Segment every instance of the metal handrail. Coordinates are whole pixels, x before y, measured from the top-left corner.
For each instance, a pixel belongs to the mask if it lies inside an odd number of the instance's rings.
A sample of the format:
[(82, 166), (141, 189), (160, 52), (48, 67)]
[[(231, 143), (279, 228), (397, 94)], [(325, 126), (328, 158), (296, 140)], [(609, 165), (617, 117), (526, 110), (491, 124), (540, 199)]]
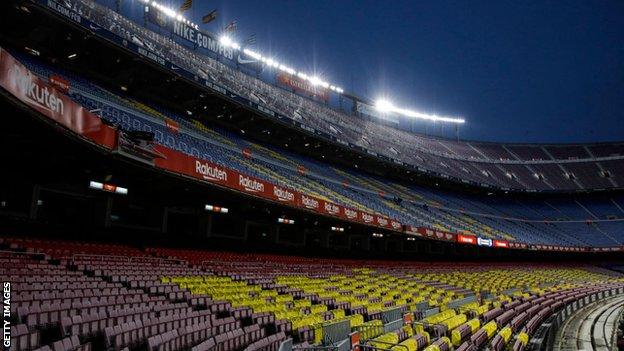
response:
[(6, 250), (0, 250), (0, 254), (3, 253), (7, 253), (12, 255), (16, 255), (35, 256), (41, 256), (45, 257), (46, 255), (45, 253), (33, 252), (25, 252)]
[(79, 258), (99, 258), (101, 262), (106, 258), (121, 258), (120, 261), (124, 261), (131, 262), (139, 260), (144, 261), (154, 261), (158, 263), (172, 262), (173, 263), (183, 263), (186, 261), (179, 259), (174, 259), (157, 257), (143, 256), (125, 256), (121, 255), (101, 254), (89, 254), (80, 253), (72, 255), (72, 260)]
[[(367, 344), (360, 345), (360, 348), (366, 348), (372, 350), (373, 350), (396, 351), (395, 347), (402, 348), (406, 349), (405, 350), (405, 351), (409, 351), (409, 348), (405, 345), (391, 343), (382, 341), (370, 340), (369, 340)], [(374, 346), (368, 344), (368, 343), (372, 342), (390, 346), (390, 348), (381, 348)]]

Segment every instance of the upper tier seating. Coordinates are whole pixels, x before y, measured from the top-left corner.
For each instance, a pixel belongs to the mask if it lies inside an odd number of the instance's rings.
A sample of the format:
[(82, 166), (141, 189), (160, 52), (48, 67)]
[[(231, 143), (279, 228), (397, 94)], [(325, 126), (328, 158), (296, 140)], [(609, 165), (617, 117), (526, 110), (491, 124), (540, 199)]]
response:
[[(110, 9), (91, 0), (68, 0), (64, 3), (101, 26), (108, 29), (122, 38), (137, 44), (199, 77), (206, 79), (252, 101), (260, 102), (268, 109), (332, 136), (344, 143), (360, 146), (381, 155), (452, 177), (503, 188), (541, 190), (571, 190), (622, 187), (624, 180), (623, 164), (624, 144), (555, 146), (549, 145), (511, 145), (458, 141), (435, 138), (414, 134), (342, 112), (269, 84), (226, 65), (219, 61), (191, 50), (170, 38), (156, 33), (129, 20)], [(539, 163), (534, 160), (548, 161), (565, 160), (574, 163)], [(601, 175), (601, 170), (608, 170), (613, 174), (609, 179)], [(596, 157), (615, 157), (616, 159), (595, 160)], [(574, 174), (575, 180), (568, 179), (566, 174)]]
[[(97, 109), (101, 117), (127, 130), (142, 130), (154, 132), (157, 143), (222, 165), (273, 183), (349, 207), (387, 216), (406, 224), (490, 238), (534, 244), (573, 246), (620, 246), (624, 241), (624, 222), (599, 222), (599, 220), (624, 218), (623, 201), (619, 196), (612, 198), (604, 197), (593, 200), (538, 201), (518, 200), (502, 200), (440, 191), (409, 184), (400, 184), (358, 172), (331, 167), (327, 164), (283, 150), (257, 144), (225, 130), (208, 128), (196, 120), (189, 120), (172, 112), (147, 106), (131, 99), (115, 95), (75, 75), (39, 63), (30, 58), (17, 55), (30, 69), (45, 80), (52, 74), (62, 75), (70, 81), (70, 96), (89, 109)], [(171, 132), (164, 124), (167, 118), (177, 121), (181, 125), (178, 133)], [(253, 157), (247, 158), (242, 155), (242, 150), (250, 150)], [(578, 222), (575, 223), (556, 223), (561, 220)], [(301, 176), (300, 167), (306, 170), (305, 176)]]

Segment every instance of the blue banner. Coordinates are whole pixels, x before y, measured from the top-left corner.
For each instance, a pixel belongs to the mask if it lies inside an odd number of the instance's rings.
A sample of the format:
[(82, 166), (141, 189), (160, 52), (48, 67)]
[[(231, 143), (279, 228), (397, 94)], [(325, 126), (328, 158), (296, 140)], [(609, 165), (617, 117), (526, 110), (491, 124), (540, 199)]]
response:
[(185, 22), (181, 21), (169, 16), (153, 6), (148, 6), (146, 16), (149, 21), (166, 30), (172, 33), (174, 38), (183, 39), (192, 45), (194, 49), (213, 57), (222, 58), (230, 61), (229, 64), (238, 68), (248, 69), (258, 73), (262, 71), (264, 67), (263, 63), (247, 55), (242, 51), (222, 44), (218, 38), (212, 34), (200, 30)]

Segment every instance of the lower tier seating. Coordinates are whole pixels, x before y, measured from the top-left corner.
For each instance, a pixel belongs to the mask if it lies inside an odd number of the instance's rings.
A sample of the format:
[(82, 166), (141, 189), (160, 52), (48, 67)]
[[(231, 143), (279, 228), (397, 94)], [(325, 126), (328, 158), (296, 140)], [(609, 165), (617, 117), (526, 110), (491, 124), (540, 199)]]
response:
[(466, 264), (320, 259), (286, 256), (156, 248), (137, 248), (126, 246), (9, 238), (0, 238), (0, 274), (13, 284), (11, 311), (12, 350), (47, 350), (60, 351), (102, 349), (111, 350), (277, 350), (284, 340), (292, 339), (295, 345), (319, 345), (323, 343), (328, 324), (346, 322), (351, 332), (358, 332), (360, 342), (400, 350), (476, 350), (485, 348), (501, 350), (508, 346), (521, 351), (543, 321), (567, 304), (594, 293), (624, 287), (624, 278), (619, 274), (584, 265), (492, 264)]

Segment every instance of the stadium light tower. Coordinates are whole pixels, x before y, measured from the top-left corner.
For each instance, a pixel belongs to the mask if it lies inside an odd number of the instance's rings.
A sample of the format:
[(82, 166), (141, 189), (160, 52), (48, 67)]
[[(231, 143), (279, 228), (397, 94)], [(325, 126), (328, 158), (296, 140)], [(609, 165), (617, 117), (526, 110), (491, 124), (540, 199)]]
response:
[(379, 112), (386, 113), (394, 113), (408, 117), (421, 119), (428, 120), (436, 122), (447, 122), (451, 123), (462, 124), (466, 121), (462, 118), (448, 117), (444, 116), (440, 116), (433, 114), (428, 114), (420, 112), (402, 108), (396, 107), (393, 103), (388, 100), (384, 99), (380, 99), (375, 102), (375, 107)]

